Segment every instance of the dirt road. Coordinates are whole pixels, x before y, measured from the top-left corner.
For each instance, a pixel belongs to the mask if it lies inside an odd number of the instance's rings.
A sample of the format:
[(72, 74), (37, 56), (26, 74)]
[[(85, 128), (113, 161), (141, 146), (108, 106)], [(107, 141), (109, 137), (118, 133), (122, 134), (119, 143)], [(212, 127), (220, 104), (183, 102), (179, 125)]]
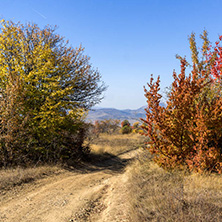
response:
[(129, 212), (129, 202), (127, 199), (127, 184), (130, 167), (129, 162), (135, 157), (138, 150), (127, 152), (116, 157), (105, 160), (89, 165), (78, 170), (66, 170), (61, 174), (36, 181), (25, 185), (21, 188), (13, 190), (0, 196), (0, 222), (42, 222), (89, 221), (99, 221), (103, 222), (107, 221), (130, 221)]

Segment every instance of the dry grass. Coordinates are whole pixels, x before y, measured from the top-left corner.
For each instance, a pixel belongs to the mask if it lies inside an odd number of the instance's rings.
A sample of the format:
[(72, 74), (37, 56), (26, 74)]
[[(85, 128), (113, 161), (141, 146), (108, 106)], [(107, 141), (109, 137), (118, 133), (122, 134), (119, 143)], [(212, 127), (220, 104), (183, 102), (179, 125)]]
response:
[(188, 174), (184, 172), (166, 172), (151, 161), (149, 154), (143, 152), (143, 153), (139, 159), (133, 163), (130, 182), (131, 180), (130, 188), (132, 207), (132, 221), (165, 221), (196, 222), (222, 221), (222, 177), (218, 175), (206, 175)]
[(116, 134), (112, 135), (104, 134), (100, 134), (100, 136), (96, 139), (94, 141), (91, 146), (92, 152), (93, 153), (97, 154), (101, 154), (108, 153), (112, 155), (118, 155), (127, 151), (135, 149), (143, 145), (144, 143), (144, 137), (137, 134)]
[(26, 168), (18, 168), (20, 167), (13, 169), (1, 169), (0, 172), (0, 190), (8, 190), (15, 186), (20, 185), (24, 183), (28, 183), (41, 178), (54, 174), (57, 174), (61, 172), (62, 170), (63, 169), (59, 166), (38, 166), (40, 167)]

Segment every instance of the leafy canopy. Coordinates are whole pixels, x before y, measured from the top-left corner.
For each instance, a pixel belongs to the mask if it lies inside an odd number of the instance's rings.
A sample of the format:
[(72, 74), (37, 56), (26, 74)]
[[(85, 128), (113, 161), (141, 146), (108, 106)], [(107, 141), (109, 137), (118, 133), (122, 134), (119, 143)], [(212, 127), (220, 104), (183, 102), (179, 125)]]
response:
[(70, 109), (70, 115), (81, 115), (82, 110), (87, 109), (99, 102), (102, 98), (101, 95), (105, 88), (104, 84), (101, 81), (101, 77), (98, 71), (93, 69), (89, 61), (89, 57), (83, 55), (84, 50), (81, 46), (75, 49), (68, 46), (68, 42), (64, 42), (64, 38), (55, 33), (55, 29), (47, 27), (41, 30), (37, 25), (33, 24), (21, 25), (23, 24), (16, 24), (10, 21), (3, 21), (0, 37), (0, 87), (2, 96), (8, 84), (13, 86), (15, 79), (19, 76), (25, 95), (25, 112), (29, 112), (33, 116), (33, 120), (41, 121), (42, 125), (46, 126), (50, 122), (62, 121)]

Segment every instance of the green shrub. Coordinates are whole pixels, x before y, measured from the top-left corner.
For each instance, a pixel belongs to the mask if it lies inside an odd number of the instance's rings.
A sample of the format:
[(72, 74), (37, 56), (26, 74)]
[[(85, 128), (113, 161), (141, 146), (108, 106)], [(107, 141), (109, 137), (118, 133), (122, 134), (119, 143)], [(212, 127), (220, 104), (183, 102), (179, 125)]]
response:
[(124, 134), (128, 134), (132, 132), (132, 128), (130, 126), (126, 125), (121, 128), (121, 133)]

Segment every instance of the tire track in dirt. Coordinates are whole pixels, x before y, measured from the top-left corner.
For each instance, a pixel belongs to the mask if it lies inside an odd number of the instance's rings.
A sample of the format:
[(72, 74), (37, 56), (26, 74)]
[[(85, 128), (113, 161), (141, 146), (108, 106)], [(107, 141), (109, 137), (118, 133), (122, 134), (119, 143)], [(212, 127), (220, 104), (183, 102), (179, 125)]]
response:
[(124, 198), (127, 194), (126, 183), (127, 185), (127, 171), (125, 169), (131, 159), (136, 156), (137, 150), (134, 150), (106, 160), (96, 163), (91, 166), (86, 167), (78, 172), (70, 170), (71, 171), (65, 171), (63, 174), (50, 177), (28, 185), (18, 192), (10, 193), (6, 194), (4, 198), (2, 198), (0, 205), (0, 221), (5, 222), (17, 221), (24, 222), (30, 221), (43, 222), (82, 221), (129, 221), (126, 214), (127, 208)]

